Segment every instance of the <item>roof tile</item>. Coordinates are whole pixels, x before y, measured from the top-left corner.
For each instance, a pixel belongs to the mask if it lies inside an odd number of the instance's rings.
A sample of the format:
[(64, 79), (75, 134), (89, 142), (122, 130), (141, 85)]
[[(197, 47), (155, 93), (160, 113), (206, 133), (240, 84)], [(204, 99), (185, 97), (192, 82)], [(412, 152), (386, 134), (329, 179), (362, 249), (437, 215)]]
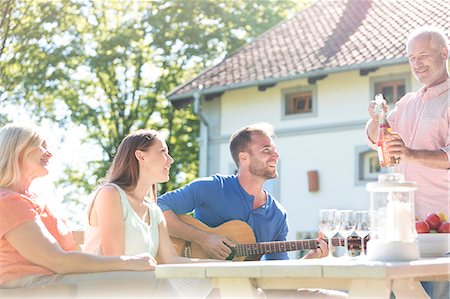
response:
[(229, 85), (242, 86), (271, 78), (282, 80), (290, 77), (322, 71), (332, 71), (337, 68), (343, 68), (355, 65), (372, 65), (381, 61), (396, 62), (400, 59), (406, 59), (405, 41), (410, 31), (418, 26), (431, 25), (440, 27), (449, 32), (450, 7), (449, 0), (338, 0), (330, 1), (322, 0), (291, 18), (270, 29), (215, 66), (207, 70), (189, 82), (177, 88), (168, 95), (172, 99), (189, 97), (197, 86), (202, 85), (205, 93), (211, 89), (215, 89)]

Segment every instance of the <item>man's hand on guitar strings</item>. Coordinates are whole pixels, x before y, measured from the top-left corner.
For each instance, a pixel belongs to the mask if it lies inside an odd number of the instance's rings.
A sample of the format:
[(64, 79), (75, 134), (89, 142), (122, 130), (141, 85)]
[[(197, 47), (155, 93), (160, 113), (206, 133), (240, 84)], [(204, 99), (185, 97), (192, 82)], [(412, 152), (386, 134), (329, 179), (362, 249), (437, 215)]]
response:
[(321, 232), (318, 233), (317, 243), (317, 247), (316, 249), (312, 249), (306, 254), (304, 258), (306, 259), (313, 258), (319, 258), (326, 257), (328, 254), (328, 246), (327, 244), (324, 240), (324, 234)]
[(207, 238), (205, 238), (204, 242), (200, 243), (205, 252), (212, 258), (224, 260), (232, 253), (232, 250), (230, 249), (236, 246), (232, 240), (225, 236), (214, 234), (209, 232)]
[(318, 242), (318, 246), (321, 250), (322, 255), (321, 258), (323, 257), (327, 257), (329, 253), (329, 248), (327, 242), (325, 242), (325, 236), (323, 232), (319, 231), (317, 240)]

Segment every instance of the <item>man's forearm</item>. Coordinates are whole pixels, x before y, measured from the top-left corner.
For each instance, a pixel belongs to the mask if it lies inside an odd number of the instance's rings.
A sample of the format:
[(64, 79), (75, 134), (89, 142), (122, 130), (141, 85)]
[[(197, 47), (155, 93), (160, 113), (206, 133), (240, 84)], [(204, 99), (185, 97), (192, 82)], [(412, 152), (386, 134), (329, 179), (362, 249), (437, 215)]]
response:
[(376, 144), (377, 139), (378, 127), (378, 122), (374, 121), (375, 120), (370, 119), (367, 124), (366, 127), (366, 133), (368, 137), (372, 142), (372, 143)]
[(167, 210), (163, 212), (165, 216), (170, 236), (171, 236), (188, 241), (192, 241), (199, 242), (203, 238), (205, 233), (199, 229), (191, 225), (187, 224), (180, 220), (174, 212), (170, 210)]
[(423, 165), (431, 168), (444, 169), (450, 169), (450, 165), (447, 154), (441, 150), (434, 151), (420, 150), (410, 150), (410, 154), (408, 158), (409, 160), (417, 162)]

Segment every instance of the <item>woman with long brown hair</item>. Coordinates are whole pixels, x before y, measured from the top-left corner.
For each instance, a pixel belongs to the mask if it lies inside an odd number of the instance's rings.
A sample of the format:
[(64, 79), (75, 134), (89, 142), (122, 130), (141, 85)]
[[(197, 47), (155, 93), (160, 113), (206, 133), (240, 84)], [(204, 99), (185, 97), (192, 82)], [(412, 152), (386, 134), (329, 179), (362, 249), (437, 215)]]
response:
[[(94, 192), (88, 208), (88, 225), (86, 231), (84, 251), (102, 255), (131, 255), (148, 253), (156, 259), (157, 263), (185, 263), (198, 261), (198, 259), (191, 259), (178, 256), (169, 237), (166, 222), (162, 212), (156, 203), (156, 184), (169, 181), (169, 174), (170, 166), (174, 161), (169, 154), (167, 146), (160, 133), (154, 130), (140, 130), (127, 135), (119, 146), (116, 155), (108, 172), (104, 184)], [(211, 287), (209, 281), (203, 280), (184, 280), (181, 285), (178, 281), (171, 281), (185, 296), (194, 297), (203, 297), (209, 294)]]

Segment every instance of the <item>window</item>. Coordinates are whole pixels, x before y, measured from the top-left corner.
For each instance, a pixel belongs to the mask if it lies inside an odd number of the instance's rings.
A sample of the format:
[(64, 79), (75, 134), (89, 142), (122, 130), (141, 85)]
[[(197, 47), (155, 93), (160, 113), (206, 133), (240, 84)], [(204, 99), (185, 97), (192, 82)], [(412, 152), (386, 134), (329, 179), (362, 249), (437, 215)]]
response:
[(367, 152), (362, 153), (361, 161), (362, 165), (362, 170), (360, 174), (360, 179), (365, 180), (367, 180), (376, 179), (381, 171), (381, 168), (379, 164), (378, 155), (376, 151), (372, 150)]
[(387, 168), (381, 168), (379, 164), (378, 156), (377, 151), (372, 149), (367, 146), (358, 146), (356, 149), (357, 158), (356, 159), (356, 176), (355, 180), (357, 185), (360, 184), (364, 184), (368, 182), (377, 180), (379, 174), (387, 172)]
[(387, 100), (388, 104), (395, 104), (396, 100), (397, 102), (401, 97), (405, 95), (406, 91), (405, 85), (405, 80), (403, 79), (404, 80), (400, 80), (385, 82), (380, 82), (375, 84), (375, 94), (379, 93), (383, 94), (385, 99)]
[(284, 112), (284, 116), (301, 115), (308, 115), (312, 114), (315, 110), (315, 104), (313, 88), (309, 87), (300, 87), (295, 89), (283, 90)]
[(389, 105), (393, 108), (394, 104), (409, 91), (411, 90), (410, 80), (410, 76), (409, 72), (404, 74), (400, 74), (390, 75), (379, 77), (371, 77), (371, 99), (375, 99), (374, 98), (376, 94), (381, 93), (387, 101)]
[(287, 114), (303, 113), (312, 111), (312, 94), (311, 92), (308, 92), (304, 93), (290, 94), (286, 96), (287, 106), (286, 104), (287, 110)]

